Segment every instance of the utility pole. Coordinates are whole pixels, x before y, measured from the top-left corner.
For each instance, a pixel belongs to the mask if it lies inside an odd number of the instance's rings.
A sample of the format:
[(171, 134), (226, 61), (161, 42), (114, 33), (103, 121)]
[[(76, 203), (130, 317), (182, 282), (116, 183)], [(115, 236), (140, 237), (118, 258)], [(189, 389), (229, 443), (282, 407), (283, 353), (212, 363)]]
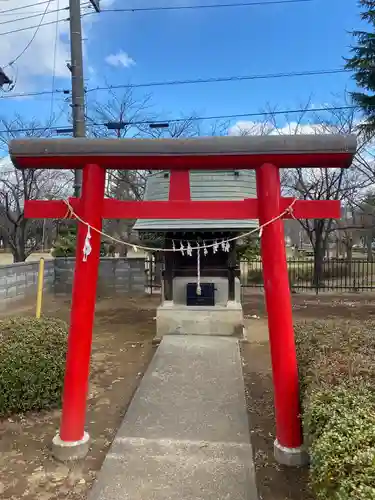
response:
[[(72, 104), (73, 126), (73, 135), (75, 138), (86, 137), (85, 109), (85, 94), (83, 68), (82, 41), (82, 28), (81, 21), (80, 0), (69, 0), (70, 24), (71, 63), (69, 67), (71, 72), (72, 88)], [(75, 170), (74, 175), (74, 196), (80, 196), (82, 184), (82, 170)]]
[[(86, 137), (85, 104), (85, 96), (83, 66), (82, 43), (82, 30), (80, 4), (80, 0), (69, 0), (70, 28), (71, 62), (68, 67), (71, 72), (72, 88), (72, 104), (73, 126), (73, 137), (78, 138)], [(80, 196), (82, 184), (82, 170), (75, 170), (74, 179), (74, 196)], [(100, 12), (100, 0), (89, 0), (96, 12)]]

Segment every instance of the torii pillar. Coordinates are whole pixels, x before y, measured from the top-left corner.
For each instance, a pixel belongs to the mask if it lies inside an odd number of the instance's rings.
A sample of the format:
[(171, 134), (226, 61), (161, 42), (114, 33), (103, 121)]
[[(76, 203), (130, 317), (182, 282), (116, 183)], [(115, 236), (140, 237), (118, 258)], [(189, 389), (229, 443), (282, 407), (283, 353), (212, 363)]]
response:
[[(356, 150), (356, 136), (328, 135), (312, 136), (224, 137), (164, 140), (140, 139), (109, 140), (85, 139), (45, 139), (12, 140), (9, 147), (12, 160), (17, 168), (61, 168), (68, 169), (83, 168), (83, 186), (81, 199), (70, 199), (70, 203), (78, 217), (100, 231), (103, 219), (120, 218), (133, 219), (142, 218), (165, 219), (172, 215), (176, 219), (258, 219), (262, 225), (276, 218), (288, 208), (294, 200), (281, 197), (280, 168), (344, 168), (350, 166)], [(267, 308), (272, 365), (276, 422), (275, 457), (279, 463), (292, 466), (305, 463), (307, 456), (304, 450), (300, 417), (297, 361), (295, 348), (291, 301), (282, 221), (278, 219), (264, 228), (261, 240), (265, 295)], [(85, 430), (86, 405), (98, 269), (100, 254), (100, 235), (91, 230), (91, 253), (85, 262), (82, 258), (83, 246), (88, 226), (79, 223), (69, 336), (60, 431), (53, 441), (53, 451), (56, 457), (64, 460), (82, 458), (88, 451), (89, 437)], [(257, 198), (234, 201), (191, 201), (188, 170), (230, 170), (234, 169), (256, 169)], [(121, 201), (104, 198), (105, 169), (171, 170), (170, 201)], [(293, 217), (298, 218), (340, 218), (340, 201), (297, 200), (293, 206)], [(25, 201), (25, 218), (65, 218), (67, 211), (64, 201), (34, 201)], [(175, 192), (179, 183), (185, 184), (178, 187), (179, 198), (176, 202)], [(291, 218), (292, 214), (286, 213), (284, 218)]]

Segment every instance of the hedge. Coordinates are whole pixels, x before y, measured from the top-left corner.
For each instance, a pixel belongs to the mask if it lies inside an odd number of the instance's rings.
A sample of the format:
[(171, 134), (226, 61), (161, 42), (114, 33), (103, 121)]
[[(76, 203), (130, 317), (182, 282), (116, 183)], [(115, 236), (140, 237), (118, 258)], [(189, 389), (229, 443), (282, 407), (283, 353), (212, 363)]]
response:
[(374, 334), (375, 322), (371, 321), (364, 322), (334, 321), (327, 320), (296, 324), (296, 341), (300, 375), (305, 441), (309, 448), (310, 458), (310, 485), (318, 500), (375, 500), (375, 343)]
[(67, 324), (60, 320), (52, 318), (43, 318), (39, 319), (18, 317), (0, 321), (0, 416), (4, 417), (14, 413), (47, 409), (60, 406), (63, 383), (67, 340)]

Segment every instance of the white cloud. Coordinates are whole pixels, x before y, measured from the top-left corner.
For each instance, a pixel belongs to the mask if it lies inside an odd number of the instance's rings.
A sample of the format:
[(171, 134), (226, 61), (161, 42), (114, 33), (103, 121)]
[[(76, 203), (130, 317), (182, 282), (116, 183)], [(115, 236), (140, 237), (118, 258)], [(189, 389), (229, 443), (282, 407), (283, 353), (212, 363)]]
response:
[(126, 68), (128, 68), (136, 64), (134, 60), (125, 52), (121, 50), (116, 54), (114, 54), (108, 55), (105, 59), (105, 61), (110, 65), (116, 67), (122, 66)]
[(266, 123), (251, 121), (239, 121), (228, 130), (229, 135), (283, 135), (306, 134), (313, 134), (332, 133), (334, 131), (319, 124), (302, 124), (295, 122), (291, 122), (285, 126), (276, 128), (273, 124), (265, 122)]
[[(42, 24), (30, 46), (20, 58), (10, 67), (6, 67), (6, 74), (17, 81), (16, 92), (40, 89), (38, 78), (52, 76), (54, 69), (54, 52), (56, 36), (57, 34), (55, 73), (57, 77), (70, 78), (70, 73), (65, 64), (70, 60), (68, 10), (69, 0), (51, 0), (50, 4), (45, 4), (45, 0), (36, 0), (27, 4), (27, 8), (24, 0), (0, 1), (0, 17), (1, 21), (0, 30), (0, 66), (5, 66), (13, 61), (23, 52), (34, 36), (36, 28), (24, 30), (22, 28), (38, 26), (41, 21), (43, 13), (48, 5), (47, 12), (43, 19)], [(99, 20), (100, 14), (82, 17), (84, 37), (87, 37), (87, 32), (91, 26)], [(111, 4), (116, 0), (102, 0), (103, 7)], [(19, 7), (25, 7), (19, 10), (13, 10)], [(82, 12), (89, 12), (85, 7)], [(44, 26), (45, 23), (52, 23)], [(54, 23), (59, 19), (59, 23)]]
[(9, 155), (0, 158), (0, 174), (3, 174), (9, 171), (14, 169), (14, 167)]

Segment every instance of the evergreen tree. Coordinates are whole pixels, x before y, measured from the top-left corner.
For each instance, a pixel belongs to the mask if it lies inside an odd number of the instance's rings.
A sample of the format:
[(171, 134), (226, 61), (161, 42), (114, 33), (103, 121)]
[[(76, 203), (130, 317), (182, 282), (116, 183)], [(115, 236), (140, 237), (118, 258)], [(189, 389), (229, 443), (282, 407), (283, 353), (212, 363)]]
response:
[(59, 236), (53, 246), (52, 255), (55, 257), (73, 257), (75, 254), (75, 250), (77, 234), (77, 225), (68, 225), (64, 226), (62, 225), (59, 232)]
[[(53, 257), (73, 257), (76, 255), (77, 233), (77, 224), (68, 224), (60, 228), (59, 235), (53, 246), (52, 253)], [(101, 241), (100, 250), (100, 255), (105, 257), (106, 253), (105, 243)]]
[(366, 120), (361, 129), (369, 135), (375, 134), (375, 0), (359, 0), (359, 4), (361, 9), (361, 19), (370, 25), (369, 31), (355, 31), (352, 33), (357, 41), (356, 45), (351, 48), (352, 57), (346, 60), (346, 69), (353, 70), (355, 74), (354, 77), (358, 86), (364, 91), (350, 93), (355, 104), (359, 106), (363, 112)]

